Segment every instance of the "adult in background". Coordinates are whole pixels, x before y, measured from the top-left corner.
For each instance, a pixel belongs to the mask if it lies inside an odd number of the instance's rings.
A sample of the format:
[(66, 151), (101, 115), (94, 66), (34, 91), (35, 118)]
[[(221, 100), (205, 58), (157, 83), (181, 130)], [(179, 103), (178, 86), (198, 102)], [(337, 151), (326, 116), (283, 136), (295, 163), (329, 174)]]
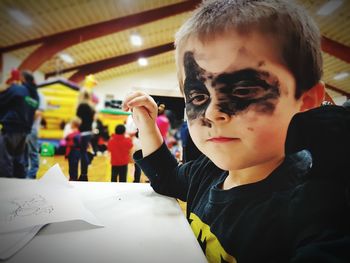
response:
[(80, 95), (80, 100), (79, 104), (77, 108), (76, 116), (80, 118), (82, 122), (79, 128), (81, 135), (81, 173), (78, 181), (88, 181), (88, 167), (92, 159), (92, 155), (88, 153), (88, 148), (90, 145), (93, 133), (92, 128), (92, 124), (94, 120), (95, 111), (93, 106), (91, 93), (86, 90), (83, 90)]
[(39, 153), (38, 134), (42, 117), (43, 112), (46, 108), (45, 99), (43, 95), (38, 92), (37, 87), (33, 74), (29, 71), (22, 71), (21, 75), (23, 84), (27, 89), (29, 93), (31, 98), (37, 100), (39, 104), (37, 110), (35, 111), (33, 124), (30, 132), (27, 137), (27, 143), (28, 155), (27, 157), (28, 161), (28, 165), (27, 178), (31, 179), (35, 179), (37, 172), (39, 168)]
[(0, 177), (10, 177), (25, 178), (27, 161), (25, 157), (26, 139), (32, 128), (35, 112), (38, 107), (38, 101), (32, 98), (27, 88), (20, 84), (21, 73), (17, 69), (13, 69), (8, 80), (6, 81), (7, 87), (5, 90), (0, 91), (0, 171)]

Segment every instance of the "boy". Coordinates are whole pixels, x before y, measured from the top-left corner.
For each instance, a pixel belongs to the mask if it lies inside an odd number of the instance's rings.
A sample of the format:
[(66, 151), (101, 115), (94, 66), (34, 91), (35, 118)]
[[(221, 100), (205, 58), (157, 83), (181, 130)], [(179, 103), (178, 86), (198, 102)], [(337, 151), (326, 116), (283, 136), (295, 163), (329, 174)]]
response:
[(125, 136), (126, 129), (124, 125), (120, 124), (115, 127), (115, 134), (113, 134), (108, 143), (107, 147), (111, 154), (111, 163), (112, 167), (111, 172), (111, 182), (117, 182), (118, 174), (120, 177), (118, 182), (126, 182), (128, 164), (130, 160), (130, 156), (133, 145), (131, 138)]
[(81, 124), (81, 119), (78, 117), (76, 117), (72, 119), (70, 123), (70, 127), (71, 131), (69, 133), (65, 138), (66, 142), (66, 150), (65, 157), (68, 158), (69, 170), (69, 180), (72, 181), (77, 181), (78, 179), (78, 169), (79, 161), (81, 158), (81, 134), (79, 130), (79, 128)]
[(124, 110), (131, 109), (140, 134), (142, 153), (138, 152), (133, 156), (151, 181), (151, 185), (157, 192), (187, 201), (187, 218), (209, 262), (349, 262), (350, 241), (349, 190), (348, 168), (350, 119), (348, 110), (337, 106), (327, 106), (311, 110), (319, 106), (324, 98), (324, 87), (321, 82), (322, 64), (318, 29), (308, 16), (290, 1), (267, 0), (263, 1), (217, 0), (204, 2), (189, 20), (181, 28), (176, 37), (176, 57), (180, 87), (185, 97), (189, 130), (195, 144), (203, 154), (196, 160), (179, 166), (165, 146), (155, 124), (157, 106), (150, 96), (141, 92), (133, 92), (124, 101)]

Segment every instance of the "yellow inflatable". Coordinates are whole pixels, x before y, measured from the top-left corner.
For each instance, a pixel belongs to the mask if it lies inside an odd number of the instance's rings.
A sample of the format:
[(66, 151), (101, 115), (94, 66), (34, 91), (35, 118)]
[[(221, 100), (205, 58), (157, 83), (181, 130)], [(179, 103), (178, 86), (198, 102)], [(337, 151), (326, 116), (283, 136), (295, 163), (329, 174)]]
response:
[(129, 115), (132, 113), (121, 111), (123, 110), (116, 109), (112, 109), (108, 108), (106, 109), (102, 109), (99, 113), (99, 118), (103, 123), (104, 125), (108, 126), (108, 131), (110, 135), (114, 133), (116, 125), (121, 124), (125, 124), (128, 116)]
[(70, 121), (74, 117), (76, 113), (76, 109), (78, 101), (78, 97), (80, 88), (77, 84), (71, 82), (64, 79), (55, 80), (44, 82), (38, 85), (39, 90), (43, 95), (45, 99), (47, 105), (46, 109), (43, 113), (43, 122), (46, 124), (44, 128), (40, 129), (39, 134), (39, 138), (46, 139), (55, 139), (60, 140), (63, 136), (63, 130), (64, 124)]
[(86, 76), (84, 82), (84, 88), (85, 88), (89, 91), (90, 91), (97, 85), (97, 81), (94, 75), (93, 74), (89, 74), (91, 75)]

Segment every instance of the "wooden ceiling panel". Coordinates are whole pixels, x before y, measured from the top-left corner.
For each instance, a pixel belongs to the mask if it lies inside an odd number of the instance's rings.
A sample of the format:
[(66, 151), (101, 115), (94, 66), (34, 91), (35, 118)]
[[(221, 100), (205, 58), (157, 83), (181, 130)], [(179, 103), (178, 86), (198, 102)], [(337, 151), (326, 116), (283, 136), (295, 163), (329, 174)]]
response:
[(32, 46), (31, 46), (24, 48), (16, 50), (12, 52), (10, 53), (17, 58), (22, 61), (23, 60), (31, 53), (41, 45), (34, 45)]
[(329, 0), (299, 0), (295, 2), (297, 2), (305, 7), (310, 15), (312, 16), (320, 28), (322, 35), (323, 35), (333, 40), (343, 44), (350, 47), (350, 1), (344, 0), (343, 4), (331, 14), (327, 16), (318, 15), (317, 12), (321, 6)]
[(128, 74), (137, 72), (141, 72), (148, 69), (153, 68), (161, 67), (162, 66), (172, 64), (174, 65), (174, 69), (175, 71), (175, 66), (174, 51), (170, 51), (159, 55), (158, 55), (148, 58), (148, 63), (150, 64), (146, 67), (144, 67), (140, 66), (137, 62), (130, 63), (119, 67), (103, 71), (99, 73), (95, 74), (95, 75), (98, 80), (104, 80), (122, 76)]
[[(0, 0), (0, 17), (1, 31), (0, 46), (5, 46), (57, 33), (116, 18), (175, 3), (184, 2), (180, 0), (139, 0), (135, 1), (123, 0), (107, 0), (101, 1), (83, 0)], [(20, 24), (9, 15), (9, 10), (19, 10), (32, 20), (32, 26), (24, 26)]]
[(339, 93), (334, 91), (330, 89), (327, 89), (326, 87), (326, 91), (331, 98), (334, 99), (338, 98), (339, 97)]
[[(334, 57), (324, 53), (323, 55), (324, 63), (324, 72), (323, 81), (328, 84), (338, 88), (350, 94), (350, 77), (347, 78), (342, 80), (334, 80), (334, 76), (335, 76), (340, 73), (345, 72), (346, 72), (350, 73), (350, 64), (346, 63), (343, 61)], [(341, 94), (337, 94), (338, 97)]]
[[(190, 13), (186, 13), (174, 16), (154, 22), (146, 24), (140, 27), (134, 28), (89, 41), (82, 42), (81, 44), (75, 45), (61, 52), (71, 54), (76, 63), (68, 66), (74, 66), (86, 64), (98, 60), (102, 60), (107, 58), (129, 53), (145, 49), (162, 44), (172, 42), (174, 39), (174, 34), (188, 15)], [(133, 33), (138, 33), (143, 39), (143, 45), (139, 47), (132, 46), (130, 43), (130, 35)], [(46, 73), (56, 70), (54, 68), (55, 63), (52, 62), (55, 58), (50, 59), (39, 69)]]

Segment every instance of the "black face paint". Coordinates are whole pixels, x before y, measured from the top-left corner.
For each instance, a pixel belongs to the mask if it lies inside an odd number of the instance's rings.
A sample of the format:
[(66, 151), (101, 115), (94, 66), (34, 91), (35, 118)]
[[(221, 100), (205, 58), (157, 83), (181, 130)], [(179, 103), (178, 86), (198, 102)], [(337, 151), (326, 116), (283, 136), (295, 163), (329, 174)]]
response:
[[(193, 57), (193, 52), (186, 52), (184, 55), (184, 65), (185, 73), (184, 90), (186, 105), (185, 103), (186, 114), (189, 121), (191, 121), (200, 117), (202, 125), (205, 126), (211, 127), (210, 123), (205, 117), (204, 119), (205, 112), (210, 102), (210, 95), (204, 83), (206, 80), (204, 77), (205, 73), (203, 69), (198, 66)], [(204, 103), (197, 103), (202, 102)]]
[(263, 113), (270, 114), (274, 111), (277, 100), (280, 95), (278, 85), (279, 87), (278, 81), (275, 79), (271, 85), (267, 81), (271, 76), (266, 72), (262, 72), (251, 69), (245, 69), (232, 73), (226, 73), (218, 75), (212, 82), (212, 86), (216, 88), (216, 93), (219, 103), (217, 105), (220, 111), (229, 115), (234, 115), (245, 110), (250, 106), (254, 106), (254, 110)]
[(270, 114), (274, 111), (277, 100), (280, 96), (278, 80), (269, 76), (269, 72), (258, 71), (254, 69), (245, 69), (231, 73), (225, 73), (216, 75), (206, 71), (199, 67), (195, 60), (192, 52), (186, 52), (184, 55), (184, 67), (186, 77), (184, 83), (184, 90), (186, 101), (186, 111), (189, 122), (200, 118), (202, 125), (211, 127), (211, 121), (205, 118), (205, 113), (211, 101), (210, 95), (207, 85), (214, 89), (218, 101), (217, 106), (220, 111), (231, 116), (239, 113), (245, 110), (249, 107), (253, 107), (252, 110), (266, 114)]

